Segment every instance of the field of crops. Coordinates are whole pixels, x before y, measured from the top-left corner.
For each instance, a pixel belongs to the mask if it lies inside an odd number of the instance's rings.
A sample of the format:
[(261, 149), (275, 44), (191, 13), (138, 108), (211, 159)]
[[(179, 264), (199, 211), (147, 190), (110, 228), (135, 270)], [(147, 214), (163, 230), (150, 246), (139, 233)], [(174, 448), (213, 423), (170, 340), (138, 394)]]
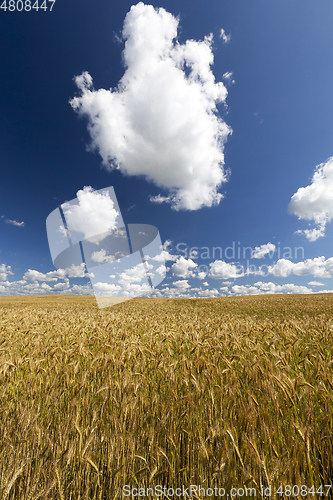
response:
[[(211, 299), (136, 299), (99, 311), (93, 297), (0, 297), (0, 499), (101, 500), (132, 497), (123, 495), (123, 486), (153, 488), (157, 485), (174, 488), (199, 484), (202, 488), (225, 488), (225, 499), (231, 488), (253, 488), (260, 499), (262, 489), (271, 488), (273, 498), (290, 498), (288, 488), (282, 497), (276, 491), (280, 485), (306, 485), (302, 495), (295, 489), (293, 498), (320, 498), (309, 490), (313, 484), (316, 491), (322, 484), (324, 496), (333, 476), (333, 295), (273, 295)], [(208, 490), (199, 498), (212, 498)], [(242, 490), (233, 498), (242, 498)]]

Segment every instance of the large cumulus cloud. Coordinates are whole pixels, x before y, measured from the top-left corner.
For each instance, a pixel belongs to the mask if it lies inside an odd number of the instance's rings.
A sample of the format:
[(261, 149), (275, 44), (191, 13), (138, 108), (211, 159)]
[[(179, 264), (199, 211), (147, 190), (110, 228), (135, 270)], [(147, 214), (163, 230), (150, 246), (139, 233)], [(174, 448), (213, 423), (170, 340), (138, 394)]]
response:
[(122, 35), (125, 42), (123, 59), (126, 71), (115, 89), (94, 89), (92, 76), (87, 71), (75, 79), (80, 93), (69, 102), (75, 111), (88, 119), (88, 127), (91, 137), (91, 149), (98, 151), (105, 166), (110, 169), (118, 169), (126, 175), (142, 175), (164, 190), (163, 194), (152, 199), (158, 202), (169, 202), (174, 209), (196, 210), (204, 206), (211, 206), (220, 202), (223, 195), (217, 191), (227, 177), (224, 167), (223, 146), (231, 130), (219, 115), (216, 105), (226, 100), (227, 91), (222, 82), (217, 82), (211, 69), (214, 59), (212, 49), (212, 34), (201, 41), (188, 40), (183, 45), (177, 41), (178, 19), (162, 8), (158, 9), (141, 2), (131, 8), (125, 18)]

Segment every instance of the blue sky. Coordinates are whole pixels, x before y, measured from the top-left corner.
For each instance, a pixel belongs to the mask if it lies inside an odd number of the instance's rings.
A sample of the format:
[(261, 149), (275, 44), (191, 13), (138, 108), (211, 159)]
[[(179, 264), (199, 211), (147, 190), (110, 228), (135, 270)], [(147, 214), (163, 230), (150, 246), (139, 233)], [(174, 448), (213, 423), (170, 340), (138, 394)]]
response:
[(0, 67), (1, 180), (0, 187), (0, 295), (55, 293), (92, 293), (86, 271), (80, 266), (57, 274), (50, 255), (45, 220), (60, 205), (73, 199), (86, 186), (98, 191), (113, 185), (124, 224), (150, 224), (158, 228), (164, 248), (166, 276), (153, 295), (158, 296), (211, 296), (266, 293), (304, 293), (333, 291), (332, 223), (333, 213), (333, 100), (332, 96), (333, 60), (332, 2), (328, 0), (218, 0), (166, 1), (136, 4), (126, 1), (56, 0), (51, 13), (52, 2), (47, 2), (48, 10), (17, 11), (0, 9), (0, 36), (2, 44)]

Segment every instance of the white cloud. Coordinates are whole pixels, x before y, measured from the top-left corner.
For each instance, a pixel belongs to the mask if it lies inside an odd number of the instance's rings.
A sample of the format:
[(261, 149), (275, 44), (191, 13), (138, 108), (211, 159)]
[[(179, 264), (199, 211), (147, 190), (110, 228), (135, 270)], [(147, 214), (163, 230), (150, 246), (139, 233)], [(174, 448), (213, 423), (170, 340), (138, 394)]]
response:
[(156, 271), (156, 272), (162, 276), (165, 276), (165, 274), (167, 271), (167, 269), (165, 265), (163, 264), (157, 268)]
[(58, 283), (53, 286), (53, 290), (60, 290), (60, 291), (64, 290), (68, 290), (70, 288), (69, 281), (67, 281), (63, 283)]
[(5, 219), (4, 221), (5, 223), (19, 227), (24, 227), (25, 225), (24, 221), (21, 222), (14, 220), (9, 219)]
[(304, 234), (307, 239), (311, 242), (315, 241), (319, 238), (325, 236), (325, 232), (326, 226), (327, 221), (317, 219), (319, 220), (317, 222), (318, 226), (317, 228), (302, 230), (298, 230), (294, 233), (297, 234)]
[(152, 260), (158, 262), (162, 262), (173, 261), (177, 260), (178, 257), (175, 255), (170, 254), (168, 251), (162, 250), (163, 251), (159, 254), (153, 257), (148, 256), (150, 255), (145, 255), (145, 258), (148, 260)]
[(231, 35), (226, 35), (225, 30), (222, 28), (220, 32), (220, 39), (221, 37), (224, 43), (229, 43), (231, 39)]
[(93, 295), (93, 291), (91, 287), (91, 285), (90, 283), (86, 285), (73, 285), (71, 289), (71, 293), (77, 295)]
[(203, 271), (200, 272), (199, 271), (196, 277), (201, 280), (205, 279), (207, 275), (207, 273)]
[(164, 263), (168, 261), (175, 261), (178, 259), (178, 255), (174, 255), (170, 253), (171, 246), (171, 242), (170, 240), (166, 240), (162, 246), (161, 253), (153, 257), (148, 256), (150, 255), (145, 255), (145, 259), (149, 261), (150, 260), (151, 260)]
[(235, 82), (235, 80), (233, 78), (233, 73), (231, 72), (227, 72), (223, 74), (223, 78), (225, 81), (227, 85), (234, 84)]
[(140, 283), (142, 280), (147, 278), (147, 269), (149, 270), (154, 267), (146, 262), (145, 264), (141, 263), (134, 266), (119, 274), (119, 284), (123, 286), (126, 289), (131, 286), (135, 283)]
[(6, 280), (8, 275), (13, 275), (13, 273), (11, 270), (11, 266), (6, 266), (5, 264), (1, 264), (0, 267), (0, 281), (4, 281)]
[(115, 259), (116, 258), (112, 255), (107, 255), (107, 253), (105, 249), (101, 249), (100, 251), (93, 252), (93, 254), (91, 256), (91, 260), (98, 263), (113, 262)]
[(193, 259), (197, 259), (199, 256), (199, 251), (193, 248), (192, 247), (189, 257)]
[(280, 259), (272, 266), (268, 266), (268, 273), (277, 277), (286, 277), (292, 274), (300, 276), (312, 275), (315, 277), (325, 278), (329, 278), (333, 277), (333, 257), (326, 260), (324, 256), (309, 259), (295, 263), (287, 259)]
[(289, 283), (288, 284), (278, 285), (274, 284), (276, 283), (268, 282), (269, 283), (262, 282), (258, 282), (253, 285), (258, 286), (261, 291), (272, 293), (312, 293), (312, 290), (308, 288), (305, 286), (301, 286)]
[(100, 291), (110, 292), (112, 293), (119, 292), (122, 288), (121, 286), (113, 284), (100, 282), (98, 282), (93, 286), (96, 288)]
[(127, 286), (126, 290), (123, 293), (124, 296), (130, 297), (134, 297), (139, 296), (145, 293), (146, 293), (150, 294), (152, 290), (150, 286), (146, 283), (138, 284), (140, 283), (131, 283), (131, 284)]
[(286, 293), (312, 293), (312, 289), (310, 289), (305, 286), (301, 286), (293, 284), (287, 283), (289, 284), (277, 285), (272, 282), (260, 282), (255, 283), (254, 285), (235, 285), (231, 287), (231, 293), (237, 295), (258, 295), (263, 294)]
[(188, 280), (179, 280), (172, 283), (173, 285), (180, 289), (186, 289), (191, 288), (191, 286), (188, 282)]
[(316, 281), (312, 281), (308, 282), (308, 285), (317, 287), (318, 286), (324, 286), (324, 284)]
[(23, 276), (23, 280), (34, 281), (40, 281), (47, 282), (56, 281), (59, 279), (65, 279), (66, 277), (71, 278), (81, 278), (88, 277), (88, 275), (85, 271), (85, 264), (83, 263), (76, 266), (73, 264), (70, 268), (64, 269), (59, 268), (59, 269), (45, 273), (42, 273), (36, 270), (29, 269)]
[(26, 272), (23, 276), (24, 279), (30, 281), (45, 281), (43, 282), (50, 281), (57, 281), (59, 277), (58, 275), (58, 271), (52, 271), (44, 274), (36, 270), (29, 269)]
[(46, 283), (42, 283), (40, 286), (41, 289), (48, 292), (52, 290), (52, 287)]
[[(90, 283), (83, 285), (74, 285), (71, 287), (68, 279), (65, 279), (65, 282), (53, 284), (54, 283), (48, 282), (39, 283), (36, 279), (27, 283), (27, 280), (23, 279), (11, 282), (7, 281), (0, 282), (0, 295), (29, 295), (54, 294), (87, 295), (92, 295), (92, 289)], [(46, 273), (45, 277), (49, 278), (48, 273)], [(40, 274), (38, 277), (41, 278)]]
[(163, 291), (156, 289), (154, 291), (149, 293), (149, 296), (153, 298), (160, 298), (158, 297), (167, 298), (190, 298), (193, 296), (188, 292), (186, 291), (186, 287), (184, 288), (179, 287), (175, 288), (172, 288), (166, 287)]
[(11, 287), (13, 282), (6, 281), (2, 281), (1, 284), (1, 289), (4, 290), (8, 288), (9, 287)]
[(252, 253), (252, 258), (260, 259), (264, 257), (265, 255), (270, 254), (270, 258), (272, 258), (276, 248), (274, 244), (270, 243), (268, 243), (257, 247), (256, 246)]
[(247, 285), (234, 285), (231, 287), (231, 291), (233, 294), (242, 295), (255, 295), (260, 293), (259, 289), (253, 286)]
[(208, 276), (214, 279), (220, 279), (237, 278), (243, 275), (239, 269), (236, 265), (227, 263), (221, 260), (217, 260), (209, 264), (210, 270)]
[(308, 186), (299, 188), (292, 197), (288, 208), (289, 212), (295, 215), (300, 219), (313, 220), (318, 228), (297, 231), (298, 234), (304, 234), (309, 241), (315, 241), (320, 237), (324, 237), (326, 225), (333, 217), (333, 156), (324, 163), (320, 164), (316, 167), (312, 180), (312, 183)]
[(157, 195), (156, 202), (168, 201), (174, 209), (194, 210), (219, 203), (223, 196), (217, 191), (227, 177), (224, 167), (224, 143), (231, 131), (218, 114), (216, 104), (226, 101), (227, 90), (222, 82), (216, 82), (211, 67), (214, 61), (212, 49), (212, 34), (201, 41), (187, 40), (185, 44), (179, 44), (177, 40), (178, 19), (162, 8), (158, 9), (140, 2), (132, 7), (126, 16), (122, 33), (125, 43), (123, 58), (126, 70), (116, 89), (94, 89), (92, 77), (86, 72), (74, 79), (81, 93), (70, 101), (71, 107), (81, 115), (88, 117), (88, 129), (92, 138), (91, 149), (99, 152), (106, 167), (110, 169), (116, 168), (127, 175), (142, 175), (167, 191), (169, 196)]
[(165, 203), (169, 203), (171, 200), (172, 199), (168, 196), (162, 196), (159, 194), (155, 196), (150, 196), (149, 198), (152, 202), (160, 204)]
[(212, 289), (201, 290), (198, 292), (198, 296), (203, 297), (217, 297), (221, 295), (219, 291), (216, 288)]
[(90, 241), (98, 244), (101, 239), (104, 239), (106, 233), (112, 230), (116, 227), (116, 220), (119, 214), (114, 208), (114, 203), (110, 196), (108, 190), (103, 193), (95, 192), (92, 188), (88, 186), (77, 192), (78, 204), (74, 204), (70, 202), (63, 204), (62, 207), (66, 220), (69, 231), (75, 231), (83, 234), (82, 239), (90, 239)]
[(84, 278), (89, 276), (85, 269), (85, 264), (83, 263), (77, 266), (73, 264), (72, 265), (71, 267), (64, 270), (62, 269), (58, 269), (58, 273), (59, 271), (60, 273), (64, 271), (69, 278)]
[(172, 274), (179, 277), (185, 278), (193, 276), (193, 269), (195, 269), (198, 265), (190, 259), (186, 259), (182, 256), (177, 259), (177, 260), (171, 267)]

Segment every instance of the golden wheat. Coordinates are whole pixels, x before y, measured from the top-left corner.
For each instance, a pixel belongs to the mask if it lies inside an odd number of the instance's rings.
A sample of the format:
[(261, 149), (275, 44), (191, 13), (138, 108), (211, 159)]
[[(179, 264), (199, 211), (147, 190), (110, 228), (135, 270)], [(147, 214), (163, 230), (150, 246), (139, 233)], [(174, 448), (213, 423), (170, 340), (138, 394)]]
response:
[(176, 487), (193, 484), (229, 489), (246, 485), (259, 489), (271, 486), (274, 491), (282, 484), (312, 485), (329, 484), (333, 475), (333, 339), (333, 295), (324, 294), (308, 296), (266, 296), (211, 299), (136, 299), (102, 310), (97, 309), (95, 299), (88, 297), (16, 297), (0, 298), (0, 498), (11, 500), (61, 499), (100, 500), (121, 498), (123, 485), (149, 488), (158, 485)]

